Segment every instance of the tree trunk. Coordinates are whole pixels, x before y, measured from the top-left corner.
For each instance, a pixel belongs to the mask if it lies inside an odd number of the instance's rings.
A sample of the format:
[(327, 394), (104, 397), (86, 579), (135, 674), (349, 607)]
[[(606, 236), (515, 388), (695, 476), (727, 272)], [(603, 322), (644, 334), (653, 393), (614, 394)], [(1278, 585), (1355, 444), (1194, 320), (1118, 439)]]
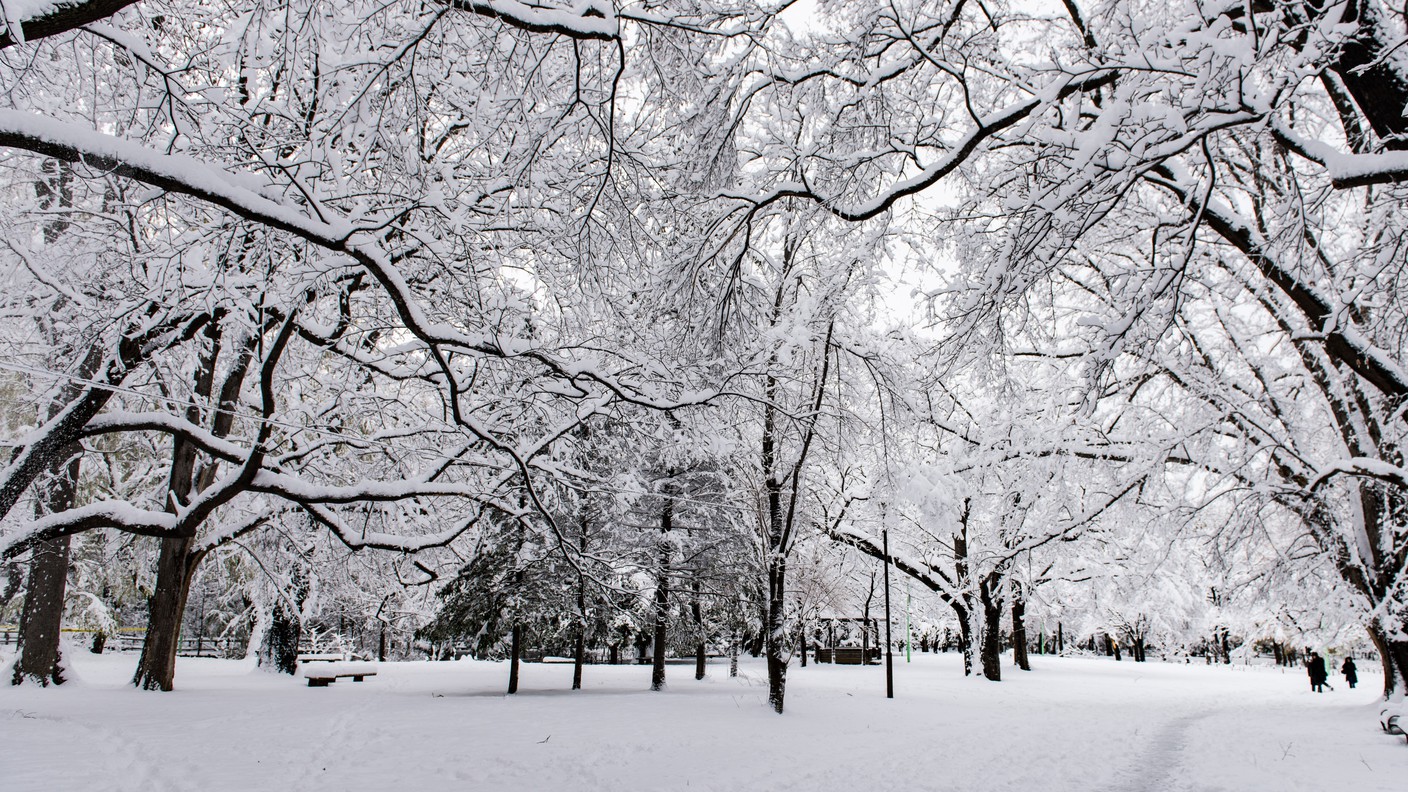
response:
[(693, 586), (693, 596), (691, 604), (691, 609), (696, 629), (698, 633), (698, 641), (696, 645), (695, 670), (695, 680), (704, 680), (706, 673), (706, 656), (707, 652), (702, 615), (702, 609), (699, 598), (700, 594), (700, 584), (696, 576)]
[(1061, 622), (1058, 622), (1058, 627), (1056, 639), (1056, 649), (1058, 655), (1064, 652), (1064, 645), (1063, 626)]
[[(31, 550), (25, 597), (21, 609), (17, 649), (18, 659), (14, 666), (12, 684), (18, 685), (28, 680), (44, 686), (50, 683), (63, 684), (60, 638), (72, 538), (64, 536), (42, 541)], [(78, 480), (80, 472), (82, 448), (75, 443), (63, 448), (40, 480), (37, 489), (36, 517), (68, 510), (75, 506)], [(49, 409), (51, 419), (61, 407), (56, 401)], [(83, 367), (84, 373), (95, 367), (85, 360)]]
[(1000, 655), (1001, 651), (1002, 598), (993, 596), (990, 581), (983, 581), (980, 590), (983, 623), (981, 645), (979, 650), (984, 677), (992, 681), (1001, 681)]
[(972, 610), (957, 608), (959, 619), (959, 639), (962, 649), (965, 676), (973, 676), (978, 653), (975, 650), (973, 635), (976, 629), (972, 623)]
[(511, 630), (511, 650), (509, 679), (507, 693), (516, 695), (519, 685), (520, 666), (522, 647), (523, 629), (520, 623), (515, 622)]
[(768, 561), (768, 582), (769, 598), (765, 640), (769, 691), (768, 700), (774, 711), (780, 714), (784, 711), (787, 660), (785, 656), (786, 627), (784, 602), (786, 561), (775, 555)]
[(14, 666), (12, 684), (19, 685), (28, 680), (46, 687), (49, 683), (61, 684), (65, 681), (61, 669), (60, 635), (71, 540), (66, 536), (44, 541), (31, 550), (28, 579), (19, 624), (18, 645), (18, 659)]
[(1019, 587), (1013, 586), (1013, 599), (1011, 612), (1012, 618), (1012, 637), (1015, 663), (1020, 670), (1030, 671), (1029, 659), (1027, 649), (1027, 637), (1024, 617), (1025, 613), (1025, 601)]
[(1384, 687), (1384, 698), (1388, 699), (1397, 693), (1408, 692), (1408, 641), (1399, 640), (1395, 641), (1389, 638), (1377, 621), (1366, 628), (1378, 654), (1383, 671)]
[(170, 691), (173, 687), (174, 668), (178, 650), (183, 616), (191, 582), (199, 557), (191, 552), (195, 537), (167, 537), (160, 540), (161, 548), (158, 564), (156, 585), (149, 603), (148, 624), (142, 652), (133, 681), (133, 685), (146, 690)]
[(1408, 134), (1408, 120), (1402, 111), (1408, 103), (1408, 74), (1404, 74), (1401, 65), (1387, 56), (1397, 44), (1391, 29), (1378, 8), (1368, 0), (1350, 0), (1344, 7), (1341, 23), (1358, 23), (1356, 34), (1338, 47), (1338, 59), (1328, 67), (1339, 76), (1378, 136), (1386, 142), (1386, 149), (1408, 149), (1403, 137)]
[[(574, 644), (574, 665), (572, 690), (580, 690), (585, 656), (587, 625), (588, 618), (586, 596), (586, 578), (579, 570), (577, 584), (577, 627)], [(584, 512), (580, 517), (580, 540), (579, 549), (585, 555), (589, 547), (588, 520)]]
[(671, 573), (672, 546), (668, 538), (669, 533), (672, 529), (673, 511), (673, 500), (666, 499), (661, 516), (661, 537), (659, 543), (659, 571), (654, 599), (654, 651), (652, 668), (651, 687), (652, 692), (662, 690), (666, 683), (665, 652), (666, 652), (669, 597), (669, 577)]
[(575, 637), (574, 646), (574, 666), (571, 690), (577, 690), (581, 689), (582, 682), (583, 668), (585, 660), (585, 630), (579, 629)]

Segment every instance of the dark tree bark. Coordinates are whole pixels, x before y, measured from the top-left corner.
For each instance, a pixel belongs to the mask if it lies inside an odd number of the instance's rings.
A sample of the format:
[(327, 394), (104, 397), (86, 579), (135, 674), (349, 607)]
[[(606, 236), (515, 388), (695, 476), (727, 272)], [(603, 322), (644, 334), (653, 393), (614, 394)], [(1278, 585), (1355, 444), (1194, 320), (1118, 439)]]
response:
[(520, 666), (523, 638), (523, 626), (516, 621), (511, 630), (510, 669), (507, 694), (516, 694), (519, 687)]
[[(1398, 691), (1408, 690), (1408, 641), (1390, 639), (1379, 624), (1370, 624), (1367, 630), (1379, 656), (1383, 672), (1385, 700), (1391, 697)], [(1408, 625), (1404, 625), (1401, 630), (1408, 630)]]
[(1014, 585), (1012, 591), (1013, 598), (1011, 611), (1012, 619), (1012, 636), (1015, 664), (1022, 670), (1031, 671), (1027, 649), (1027, 638), (1025, 622), (1025, 600), (1019, 585)]
[(179, 646), (182, 621), (191, 581), (196, 570), (195, 555), (191, 551), (194, 544), (194, 536), (162, 538), (157, 571), (157, 582), (150, 601), (146, 636), (133, 684), (142, 689), (168, 691), (173, 690), (175, 662)]
[(60, 634), (67, 574), (69, 565), (69, 536), (40, 542), (31, 552), (27, 587), (19, 623), (18, 659), (14, 666), (12, 684), (18, 685), (28, 681), (45, 686), (51, 683), (62, 684), (65, 680), (61, 671)]
[[(62, 536), (40, 542), (31, 551), (26, 590), (19, 623), (18, 659), (14, 667), (12, 683), (18, 685), (27, 680), (43, 685), (62, 683), (60, 639), (70, 555), (70, 536)], [(68, 510), (75, 505), (82, 449), (76, 442), (63, 448), (61, 455), (40, 480), (36, 508), (36, 517)], [(50, 406), (50, 418), (62, 410), (58, 403)]]
[(701, 589), (697, 574), (693, 582), (691, 609), (698, 637), (695, 655), (695, 680), (703, 680), (706, 675), (707, 650), (700, 598)]
[[(574, 638), (574, 668), (571, 690), (581, 689), (585, 652), (587, 626), (586, 581), (585, 576), (579, 569), (577, 584), (577, 626)], [(580, 518), (580, 549), (584, 556), (588, 549), (588, 522), (584, 513)]]
[[(1343, 6), (1342, 23), (1357, 23), (1358, 31), (1338, 49), (1338, 57), (1329, 68), (1339, 77), (1375, 133), (1384, 143), (1384, 148), (1400, 150), (1408, 149), (1408, 120), (1403, 109), (1408, 105), (1408, 76), (1393, 59), (1385, 57), (1389, 48), (1399, 45), (1378, 9), (1371, 0), (1351, 0)], [(1357, 125), (1340, 112), (1346, 120), (1345, 131), (1353, 137)]]
[(654, 597), (654, 650), (652, 667), (651, 690), (656, 691), (662, 690), (666, 683), (665, 655), (667, 640), (667, 629), (669, 613), (669, 581), (673, 547), (669, 539), (673, 518), (673, 501), (667, 497), (662, 508), (661, 517), (661, 536), (658, 549), (659, 555), (659, 566), (656, 589)]
[[(182, 520), (185, 525), (179, 534), (161, 538), (155, 589), (150, 600), (147, 630), (142, 652), (133, 682), (141, 689), (168, 691), (172, 689), (183, 614), (194, 574), (207, 552), (196, 547), (195, 539), (201, 520)], [(251, 364), (257, 339), (252, 336), (244, 340), (217, 393), (215, 389), (216, 366), (221, 354), (222, 331), (219, 325), (212, 323), (206, 327), (204, 335), (205, 346), (199, 357), (194, 379), (194, 391), (198, 402), (207, 402), (215, 395), (217, 408), (210, 420), (212, 435), (222, 438), (230, 436), (242, 386)], [(179, 515), (194, 497), (214, 484), (220, 466), (212, 460), (201, 466), (199, 448), (183, 436), (173, 440), (172, 461), (168, 481), (167, 511)], [(275, 342), (261, 374), (261, 382), (268, 396), (273, 365), (287, 342), (290, 324)], [(198, 425), (202, 418), (199, 403), (192, 403), (187, 409), (186, 420)], [(207, 503), (202, 515), (208, 516), (214, 505)]]
[(769, 560), (767, 581), (769, 592), (768, 620), (766, 626), (766, 656), (769, 687), (768, 703), (779, 714), (783, 713), (787, 667), (786, 649), (785, 596), (786, 559), (775, 557)]
[(984, 677), (992, 681), (1001, 681), (1001, 626), (1003, 606), (1002, 598), (993, 589), (998, 583), (994, 576), (988, 576), (980, 586), (980, 597), (984, 622), (980, 652), (981, 661)]

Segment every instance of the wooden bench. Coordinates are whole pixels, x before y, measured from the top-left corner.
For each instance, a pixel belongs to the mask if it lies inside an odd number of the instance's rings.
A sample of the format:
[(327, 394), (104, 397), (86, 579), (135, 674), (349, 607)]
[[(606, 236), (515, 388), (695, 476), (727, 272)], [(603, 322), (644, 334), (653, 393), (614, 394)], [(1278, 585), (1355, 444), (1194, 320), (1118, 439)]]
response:
[(1381, 727), (1385, 733), (1392, 735), (1405, 736), (1405, 742), (1408, 742), (1408, 731), (1405, 731), (1403, 724), (1405, 720), (1402, 712), (1394, 708), (1385, 708), (1380, 715), (1380, 723)]
[(300, 665), (300, 673), (308, 682), (308, 687), (326, 687), (337, 679), (350, 677), (356, 682), (360, 682), (369, 676), (375, 676), (377, 672), (374, 663), (364, 661), (319, 660)]

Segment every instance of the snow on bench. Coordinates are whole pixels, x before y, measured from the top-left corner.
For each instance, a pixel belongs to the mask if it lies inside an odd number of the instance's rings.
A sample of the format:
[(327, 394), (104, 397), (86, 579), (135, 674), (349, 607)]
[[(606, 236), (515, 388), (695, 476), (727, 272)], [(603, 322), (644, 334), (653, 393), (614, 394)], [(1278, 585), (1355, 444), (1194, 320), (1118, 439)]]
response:
[(356, 682), (362, 682), (365, 677), (377, 675), (375, 664), (366, 661), (326, 660), (320, 660), (301, 664), (300, 673), (308, 682), (308, 687), (325, 687), (339, 678), (350, 677)]
[(1408, 722), (1408, 718), (1403, 717), (1408, 707), (1401, 706), (1389, 707), (1381, 711), (1380, 718), (1381, 727), (1387, 734), (1404, 736), (1408, 743), (1408, 733), (1404, 727)]

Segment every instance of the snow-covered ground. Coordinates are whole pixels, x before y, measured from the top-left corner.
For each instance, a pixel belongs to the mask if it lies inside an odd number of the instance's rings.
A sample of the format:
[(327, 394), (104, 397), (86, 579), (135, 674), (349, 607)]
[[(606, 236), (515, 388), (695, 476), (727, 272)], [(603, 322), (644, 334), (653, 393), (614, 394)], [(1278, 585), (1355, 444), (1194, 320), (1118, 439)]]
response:
[(1300, 670), (1122, 662), (1101, 658), (1033, 658), (1033, 673), (1010, 671), (1002, 684), (962, 678), (957, 655), (919, 655), (896, 666), (896, 700), (886, 701), (882, 667), (792, 667), (785, 717), (766, 709), (762, 665), (746, 658), (739, 679), (729, 679), (726, 665), (711, 665), (709, 679), (696, 683), (690, 666), (671, 666), (668, 690), (650, 693), (647, 667), (588, 666), (584, 691), (571, 692), (569, 665), (526, 665), (519, 695), (503, 696), (506, 665), (472, 662), (381, 664), (379, 675), (359, 684), (346, 679), (326, 688), (307, 688), (302, 680), (263, 673), (240, 661), (180, 660), (176, 692), (139, 692), (126, 685), (136, 654), (96, 656), (73, 653), (80, 681), (54, 690), (0, 686), (0, 786), (5, 792), (127, 790), (297, 790), (641, 790), (828, 790), (859, 789), (1060, 792), (1067, 790), (1236, 790), (1400, 792), (1408, 787), (1408, 746), (1377, 729), (1379, 677), (1368, 672), (1361, 687), (1314, 695)]

